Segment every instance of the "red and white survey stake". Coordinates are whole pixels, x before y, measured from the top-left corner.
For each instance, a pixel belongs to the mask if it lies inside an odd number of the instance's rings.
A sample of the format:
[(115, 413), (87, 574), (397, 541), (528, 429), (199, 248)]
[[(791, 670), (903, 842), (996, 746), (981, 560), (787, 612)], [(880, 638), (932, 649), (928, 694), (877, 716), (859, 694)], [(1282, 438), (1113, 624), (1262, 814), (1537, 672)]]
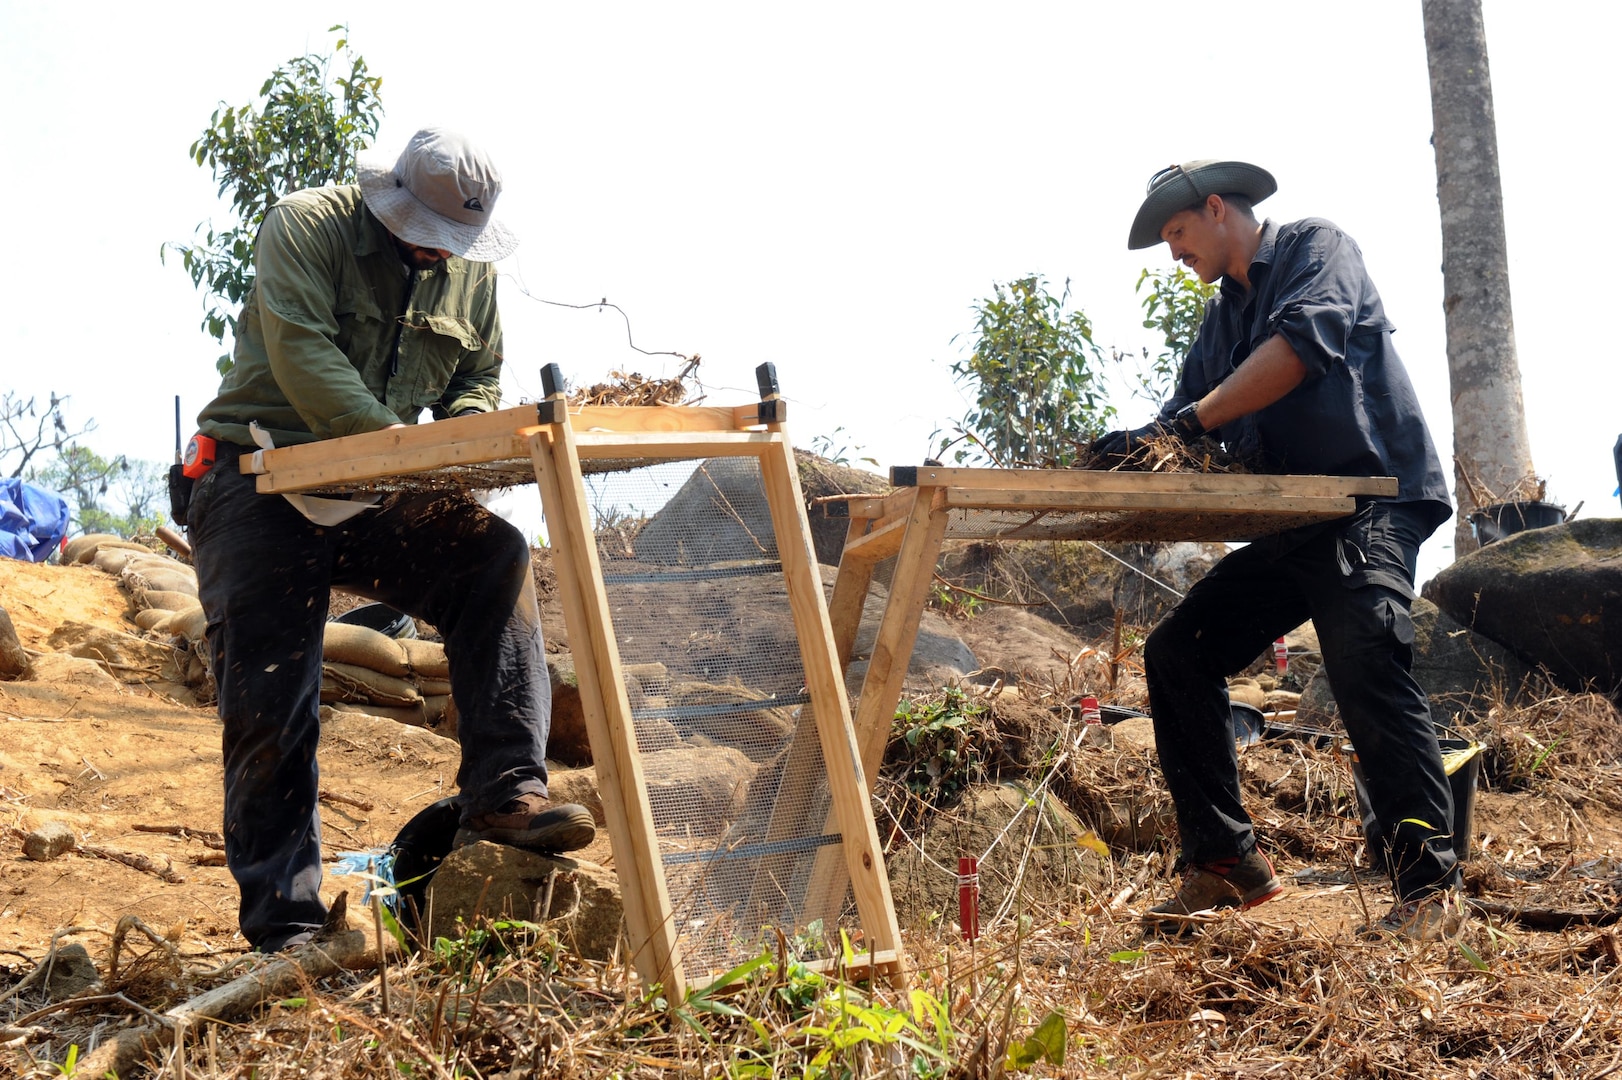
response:
[(978, 903), (979, 898), (978, 879), (978, 861), (976, 857), (964, 856), (959, 858), (959, 863), (957, 879), (960, 910), (959, 922), (965, 940), (971, 942), (976, 941), (980, 935)]

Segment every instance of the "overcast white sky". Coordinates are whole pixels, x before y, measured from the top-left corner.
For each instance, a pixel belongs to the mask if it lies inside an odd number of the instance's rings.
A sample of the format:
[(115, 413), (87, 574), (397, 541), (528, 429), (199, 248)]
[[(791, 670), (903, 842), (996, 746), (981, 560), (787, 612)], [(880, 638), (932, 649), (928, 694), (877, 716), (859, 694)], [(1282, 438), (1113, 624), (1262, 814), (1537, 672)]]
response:
[[(1175, 160), (1237, 156), (1269, 167), (1281, 190), (1260, 209), (1281, 221), (1316, 214), (1339, 222), (1361, 243), (1445, 460), (1452, 450), (1427, 68), (1418, 0), (1328, 4), (1261, 0), (1234, 9), (1205, 3), (550, 4), (284, 3), (34, 4), (0, 0), (0, 81), (9, 145), (0, 194), (9, 209), (3, 291), (12, 304), (3, 384), (25, 395), (70, 394), (70, 417), (96, 420), (95, 449), (165, 463), (173, 458), (173, 396), (180, 394), (187, 424), (214, 393), (216, 344), (199, 332), (200, 298), (176, 263), (159, 265), (159, 247), (224, 214), (209, 176), (186, 153), (219, 102), (248, 103), (273, 67), (307, 50), (328, 51), (338, 22), (385, 83), (381, 146), (394, 151), (421, 125), (458, 126), (489, 146), (508, 183), (500, 211), (524, 242), (502, 266), (509, 402), (539, 395), (538, 368), (553, 361), (582, 384), (616, 368), (668, 373), (676, 362), (631, 353), (613, 312), (559, 310), (526, 297), (621, 304), (642, 348), (701, 353), (712, 402), (749, 401), (756, 363), (776, 361), (799, 444), (825, 433), (886, 465), (921, 461), (931, 433), (965, 411), (948, 370), (974, 305), (994, 284), (1033, 271), (1071, 287), (1103, 345), (1150, 346), (1133, 288), (1142, 268), (1169, 266), (1165, 247), (1129, 253), (1124, 240), (1149, 173)], [(1486, 2), (1519, 352), (1534, 459), (1554, 499), (1589, 516), (1617, 514), (1610, 449), (1620, 430), (1614, 291), (1593, 253), (1607, 244), (1618, 129), (1610, 50), (1622, 35), (1622, 6), (1605, 2)], [(1444, 525), (1422, 555), (1422, 578), (1450, 560), (1451, 527)], [(1139, 423), (1147, 407), (1122, 401), (1125, 419)]]

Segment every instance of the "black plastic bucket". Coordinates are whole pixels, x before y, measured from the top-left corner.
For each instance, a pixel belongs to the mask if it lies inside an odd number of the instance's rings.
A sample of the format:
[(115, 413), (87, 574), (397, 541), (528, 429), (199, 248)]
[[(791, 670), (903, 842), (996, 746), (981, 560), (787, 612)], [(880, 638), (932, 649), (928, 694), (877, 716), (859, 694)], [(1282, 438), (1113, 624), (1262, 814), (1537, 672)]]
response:
[(1558, 525), (1566, 521), (1567, 516), (1564, 508), (1553, 504), (1535, 501), (1494, 504), (1472, 511), (1469, 517), (1475, 537), (1479, 545), (1484, 546), (1518, 532)]
[(356, 607), (332, 620), (341, 623), (364, 626), (394, 638), (415, 638), (417, 634), (414, 620), (410, 615), (379, 602), (373, 602)]
[[(1473, 814), (1476, 790), (1480, 769), (1482, 746), (1466, 739), (1442, 738), (1437, 741), (1445, 763), (1451, 770), (1448, 776), (1454, 812), (1453, 831), (1455, 856), (1462, 862), (1470, 855), (1473, 836)], [(1343, 747), (1350, 759), (1356, 800), (1368, 849), (1377, 862), (1385, 845), (1385, 834), (1371, 807), (1358, 757), (1351, 746)]]

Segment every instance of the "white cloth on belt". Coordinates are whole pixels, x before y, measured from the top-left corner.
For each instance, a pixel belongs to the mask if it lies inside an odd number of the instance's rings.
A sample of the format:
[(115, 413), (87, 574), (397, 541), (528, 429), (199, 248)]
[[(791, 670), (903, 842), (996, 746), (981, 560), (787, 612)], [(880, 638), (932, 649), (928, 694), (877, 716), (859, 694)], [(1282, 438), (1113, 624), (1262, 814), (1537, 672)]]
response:
[[(381, 501), (381, 494), (362, 495), (358, 494), (345, 498), (328, 498), (297, 493), (286, 493), (282, 496), (300, 513), (314, 523), (329, 527), (338, 525)], [(251, 457), (250, 471), (255, 474), (262, 474), (268, 471), (263, 462), (264, 451), (276, 449), (271, 435), (254, 421), (249, 424), (251, 437), (259, 448)]]

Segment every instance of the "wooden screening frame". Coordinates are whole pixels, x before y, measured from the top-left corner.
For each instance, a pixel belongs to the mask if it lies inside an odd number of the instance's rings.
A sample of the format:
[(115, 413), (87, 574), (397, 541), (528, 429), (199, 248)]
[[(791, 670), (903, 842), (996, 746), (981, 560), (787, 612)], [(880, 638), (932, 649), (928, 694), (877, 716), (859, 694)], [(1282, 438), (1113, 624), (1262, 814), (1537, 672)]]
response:
[[(1353, 514), (1358, 496), (1394, 496), (1399, 488), (1395, 478), (1125, 472), (1115, 471), (961, 468), (922, 466), (892, 468), (891, 479), (897, 490), (885, 496), (857, 496), (825, 502), (823, 512), (850, 519), (829, 611), (841, 670), (849, 664), (877, 563), (897, 557), (887, 599), (858, 700), (855, 729), (865, 774), (875, 776), (882, 759), (942, 547), (954, 518), (976, 510), (1018, 510), (1036, 524), (1051, 514), (1071, 515), (1065, 522), (1037, 531), (1009, 529), (1009, 537), (1130, 540), (1252, 540), (1296, 526)], [(815, 868), (809, 910), (836, 911), (846, 885), (843, 868), (824, 854)]]
[[(542, 371), (547, 398), (532, 405), (412, 427), (391, 429), (243, 456), (241, 470), (258, 473), (257, 488), (262, 494), (388, 488), (409, 475), (447, 473), (457, 485), (482, 469), (526, 460), (532, 469), (552, 535), (553, 556), (576, 666), (585, 718), (622, 894), (632, 959), (645, 982), (661, 984), (672, 1003), (681, 1001), (688, 987), (616, 638), (614, 634), (584, 479), (587, 462), (728, 457), (758, 458), (831, 796), (831, 823), (843, 840), (820, 850), (819, 859), (835, 859), (842, 902), (848, 881), (866, 940), (857, 964), (904, 986), (906, 978), (901, 941), (866, 780), (834, 636), (810, 537), (798, 472), (772, 365), (761, 365), (761, 403), (733, 408), (682, 406), (568, 406), (555, 364)], [(796, 745), (808, 738), (805, 727), (797, 729)]]

